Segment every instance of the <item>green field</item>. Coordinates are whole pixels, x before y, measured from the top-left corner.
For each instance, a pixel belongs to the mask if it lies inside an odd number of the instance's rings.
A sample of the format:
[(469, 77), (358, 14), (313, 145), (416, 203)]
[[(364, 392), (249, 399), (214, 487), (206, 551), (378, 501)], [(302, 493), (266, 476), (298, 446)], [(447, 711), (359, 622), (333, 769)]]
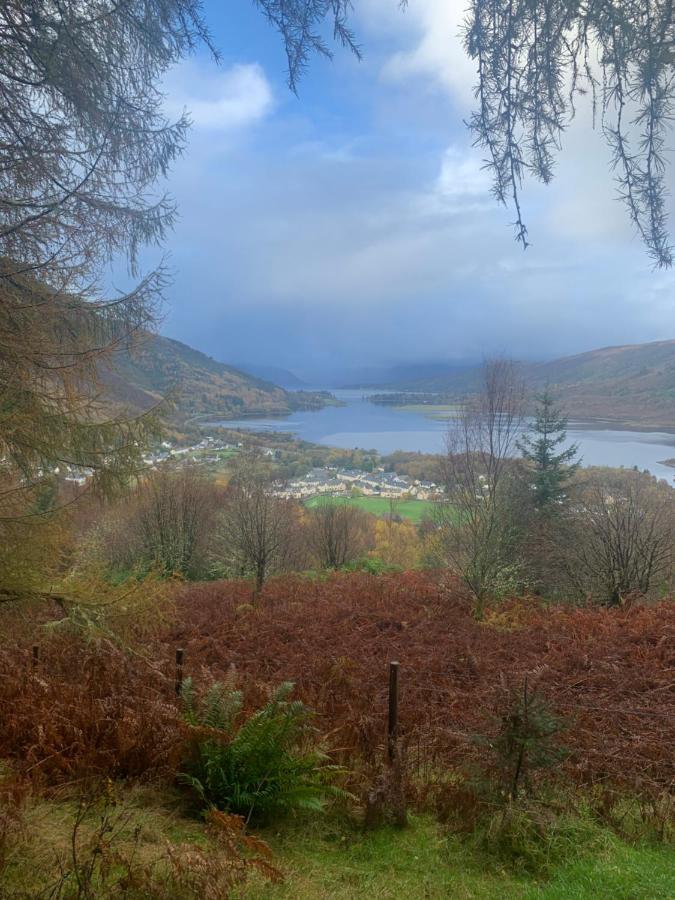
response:
[[(305, 505), (309, 508), (315, 507), (323, 502), (348, 503), (376, 516), (388, 516), (392, 510), (391, 501), (387, 498), (370, 496), (352, 497), (317, 497), (309, 498)], [(410, 499), (406, 500), (393, 500), (393, 513), (416, 524), (420, 523), (425, 515), (430, 516), (434, 505), (432, 501)]]
[[(256, 832), (273, 850), (272, 864), (283, 873), (283, 883), (273, 885), (257, 872), (230, 892), (216, 894), (243, 900), (439, 900), (668, 900), (675, 895), (672, 849), (662, 844), (623, 840), (598, 824), (570, 822), (566, 829), (542, 839), (543, 869), (529, 872), (515, 856), (481, 845), (479, 836), (457, 835), (428, 816), (411, 815), (408, 828), (384, 827), (366, 832), (358, 822), (329, 812), (324, 816), (289, 818)], [(58, 800), (30, 799), (22, 810), (23, 825), (7, 842), (0, 875), (0, 895), (8, 900), (54, 896), (54, 885), (72, 889), (58, 896), (77, 897), (72, 858), (73, 827), (79, 807), (75, 797)], [(113, 834), (106, 834), (109, 851), (132, 863), (135, 873), (166, 870), (166, 842), (211, 850), (201, 819), (189, 815), (179, 794), (154, 788), (114, 784)], [(85, 896), (103, 899), (150, 896), (143, 891), (129, 891), (122, 865), (96, 862), (99, 844), (92, 838), (99, 832), (103, 806), (99, 803), (87, 811), (78, 831), (80, 878), (92, 859), (92, 889)], [(198, 896), (192, 892), (176, 894), (171, 891), (151, 897)]]
[(442, 421), (448, 421), (456, 418), (460, 408), (458, 404), (408, 404), (397, 407), (398, 411), (419, 413), (430, 419)]
[(561, 858), (552, 862), (546, 875), (529, 873), (471, 845), (471, 839), (455, 836), (429, 818), (412, 816), (408, 829), (383, 828), (369, 832), (318, 819), (311, 828), (288, 825), (263, 834), (273, 848), (275, 861), (287, 875), (283, 884), (274, 886), (255, 880), (240, 892), (246, 900), (359, 900), (449, 900), (493, 900), (497, 897), (507, 900), (665, 900), (674, 896), (673, 853), (666, 846), (632, 845), (599, 828), (590, 847), (570, 844)]

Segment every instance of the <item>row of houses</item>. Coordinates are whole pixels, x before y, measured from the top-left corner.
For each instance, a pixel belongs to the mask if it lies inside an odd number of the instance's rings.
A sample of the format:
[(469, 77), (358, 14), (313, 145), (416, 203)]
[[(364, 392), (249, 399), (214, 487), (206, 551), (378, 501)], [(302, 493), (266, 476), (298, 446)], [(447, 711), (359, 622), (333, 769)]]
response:
[(183, 447), (178, 447), (168, 441), (163, 441), (159, 448), (147, 451), (142, 458), (146, 466), (153, 466), (171, 459), (200, 462), (215, 462), (219, 460), (218, 453), (224, 451), (235, 451), (242, 448), (242, 443), (232, 444), (211, 436), (207, 436), (195, 444)]
[(355, 491), (366, 496), (377, 496), (387, 498), (402, 498), (433, 499), (441, 492), (441, 488), (433, 482), (412, 478), (379, 468), (371, 472), (366, 472), (354, 469), (331, 467), (313, 469), (304, 476), (280, 487), (278, 493), (282, 496), (301, 500), (319, 495), (345, 495)]

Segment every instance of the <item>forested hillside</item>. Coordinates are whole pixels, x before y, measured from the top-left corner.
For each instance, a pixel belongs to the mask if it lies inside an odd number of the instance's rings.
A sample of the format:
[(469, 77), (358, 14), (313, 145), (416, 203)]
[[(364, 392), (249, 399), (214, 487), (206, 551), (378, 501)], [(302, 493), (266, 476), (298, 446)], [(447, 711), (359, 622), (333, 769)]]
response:
[[(520, 364), (529, 387), (536, 391), (548, 384), (558, 392), (568, 414), (575, 418), (597, 418), (632, 426), (657, 427), (675, 427), (675, 341), (670, 340), (642, 344), (608, 347), (546, 362)], [(474, 391), (478, 387), (481, 368), (477, 367), (398, 385), (401, 390), (427, 391), (455, 398)]]
[(163, 336), (147, 334), (132, 353), (122, 352), (115, 355), (112, 365), (104, 371), (104, 378), (111, 400), (120, 406), (146, 410), (167, 396), (174, 402), (174, 417), (180, 421), (195, 416), (213, 413), (226, 418), (243, 415), (266, 414), (284, 415), (296, 408), (321, 406), (323, 401), (319, 395), (302, 392), (294, 393), (220, 362), (181, 342)]

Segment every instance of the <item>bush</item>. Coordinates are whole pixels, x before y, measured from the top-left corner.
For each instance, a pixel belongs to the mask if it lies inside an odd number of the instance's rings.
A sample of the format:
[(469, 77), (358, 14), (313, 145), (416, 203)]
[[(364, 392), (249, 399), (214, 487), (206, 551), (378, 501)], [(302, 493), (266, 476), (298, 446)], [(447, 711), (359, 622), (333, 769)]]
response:
[(301, 809), (322, 811), (326, 797), (342, 793), (328, 781), (337, 768), (328, 764), (327, 756), (314, 742), (314, 731), (310, 724), (311, 713), (302, 702), (289, 700), (294, 685), (288, 682), (281, 684), (262, 708), (242, 720), (243, 695), (230, 684), (215, 682), (200, 700), (196, 700), (191, 680), (187, 678), (183, 690), (185, 717), (192, 731), (192, 753), (181, 779), (193, 788), (204, 804), (244, 816), (246, 821), (267, 819), (289, 811)]
[(610, 833), (604, 830), (585, 813), (556, 810), (549, 804), (536, 804), (530, 801), (510, 801), (506, 807), (477, 829), (475, 833), (475, 840), (480, 849), (488, 853), (510, 868), (545, 878), (559, 865), (577, 855), (596, 853), (610, 838)]
[(541, 672), (535, 672), (534, 684), (528, 683), (528, 674), (524, 678), (522, 689), (509, 686), (502, 675), (499, 704), (498, 732), (492, 739), (477, 735), (476, 742), (488, 749), (493, 758), (487, 769), (502, 797), (507, 797), (512, 801), (517, 799), (522, 789), (529, 791), (533, 774), (539, 772), (550, 773), (566, 754), (565, 749), (558, 745), (557, 740), (562, 727), (561, 720), (552, 713), (546, 700), (538, 693), (536, 681)]
[(125, 897), (129, 900), (205, 900), (209, 898), (225, 900), (253, 874), (271, 882), (281, 882), (282, 874), (273, 864), (271, 851), (263, 841), (246, 833), (243, 819), (211, 809), (202, 829), (177, 829), (174, 814), (157, 805), (138, 808), (127, 785), (119, 785), (108, 779), (93, 779), (82, 784), (74, 798), (62, 795), (60, 801), (42, 802), (27, 810), (28, 822), (13, 835), (9, 856), (4, 869), (0, 858), (0, 894), (4, 900), (25, 900), (30, 897), (48, 897), (52, 900), (99, 900)]

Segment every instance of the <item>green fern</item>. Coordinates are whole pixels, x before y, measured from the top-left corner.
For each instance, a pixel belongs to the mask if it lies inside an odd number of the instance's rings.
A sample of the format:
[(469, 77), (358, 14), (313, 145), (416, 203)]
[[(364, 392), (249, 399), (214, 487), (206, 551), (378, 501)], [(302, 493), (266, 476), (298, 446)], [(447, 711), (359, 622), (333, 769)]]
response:
[(328, 757), (316, 742), (316, 731), (311, 725), (311, 711), (300, 701), (290, 699), (294, 685), (286, 681), (276, 689), (267, 703), (242, 722), (241, 717), (243, 699), (232, 683), (214, 683), (198, 702), (190, 679), (186, 679), (182, 693), (185, 721), (195, 729), (192, 751), (181, 779), (191, 787), (204, 804), (244, 816), (247, 821), (266, 819), (294, 810), (322, 811), (329, 796), (349, 796), (330, 782), (341, 770), (329, 763)]

